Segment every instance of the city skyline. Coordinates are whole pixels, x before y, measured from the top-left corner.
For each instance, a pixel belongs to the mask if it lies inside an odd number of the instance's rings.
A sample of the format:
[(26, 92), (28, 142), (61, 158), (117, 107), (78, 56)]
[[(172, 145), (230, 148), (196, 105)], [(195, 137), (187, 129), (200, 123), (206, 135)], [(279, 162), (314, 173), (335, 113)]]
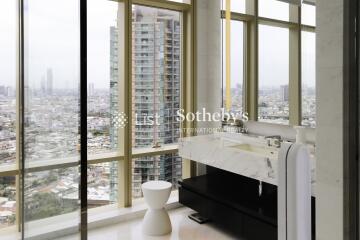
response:
[[(42, 0), (37, 2), (33, 2), (26, 9), (30, 21), (29, 30), (32, 34), (29, 34), (27, 41), (30, 46), (34, 45), (34, 49), (26, 55), (34, 61), (29, 61), (28, 80), (31, 85), (41, 89), (41, 82), (42, 74), (50, 66), (54, 72), (54, 89), (76, 89), (78, 80), (80, 75), (78, 69), (79, 52), (77, 51), (79, 44), (78, 34), (79, 26), (77, 16), (79, 10), (76, 1), (70, 0), (64, 0), (57, 10), (52, 7), (53, 1), (46, 1)], [(109, 63), (105, 60), (110, 58), (110, 35), (107, 26), (110, 22), (115, 26), (116, 22), (114, 18), (114, 7), (117, 3), (115, 2), (104, 4), (99, 1), (93, 0), (88, 2), (88, 24), (89, 32), (88, 53), (89, 57), (88, 66), (88, 81), (94, 83), (95, 88), (100, 89), (108, 89), (107, 83), (110, 80)], [(4, 0), (5, 7), (0, 9), (0, 31), (10, 33), (0, 39), (0, 46), (4, 46), (2, 54), (5, 57), (0, 59), (0, 84), (15, 87), (16, 81), (16, 29), (15, 20), (11, 22), (11, 19), (16, 19), (16, 5), (14, 1), (10, 0)], [(42, 32), (48, 32), (50, 36), (46, 36), (52, 44), (34, 44), (41, 41), (40, 37)], [(313, 72), (303, 71), (304, 79), (308, 79), (308, 85), (314, 82)], [(273, 4), (267, 4), (263, 1), (265, 14), (277, 9)], [(275, 86), (282, 82), (282, 78), (273, 78), (266, 82)], [(281, 75), (281, 70), (274, 70), (271, 61), (264, 72), (275, 71)], [(233, 77), (233, 82), (238, 82), (242, 80), (243, 72), (240, 72)], [(244, 1), (240, 1), (234, 5), (234, 9), (244, 9)], [(306, 56), (308, 66), (315, 66), (315, 62)], [(276, 32), (271, 34), (280, 42), (281, 39)], [(236, 48), (244, 45), (241, 42), (232, 45)], [(233, 36), (242, 35), (241, 31), (237, 31), (232, 34)], [(58, 31), (53, 31), (52, 26), (54, 25), (58, 26)], [(50, 57), (45, 60), (41, 56), (48, 54)], [(44, 16), (43, 8), (50, 10)], [(52, 43), (58, 46), (57, 50), (53, 48)], [(311, 48), (308, 52), (314, 52), (315, 47)], [(242, 57), (233, 56), (240, 61)], [(48, 21), (42, 21), (42, 17), (48, 19)], [(7, 9), (13, 9), (13, 11), (7, 11)], [(305, 44), (309, 41), (305, 38)], [(235, 49), (234, 52), (241, 51)], [(282, 18), (286, 18), (285, 14)], [(59, 34), (63, 32), (67, 34)], [(285, 3), (278, 3), (281, 5)]]
[[(40, 3), (33, 3), (25, 9), (31, 24), (26, 28), (31, 33), (27, 37), (27, 47), (24, 95), (25, 99), (24, 139), (26, 143), (24, 147), (27, 165), (36, 161), (60, 160), (68, 158), (76, 162), (79, 158), (79, 92), (78, 33), (76, 1), (64, 0), (64, 6), (59, 9), (50, 6), (52, 1), (41, 0)], [(134, 54), (132, 59), (140, 65), (134, 65), (131, 82), (133, 90), (132, 114), (161, 114), (161, 126), (146, 127), (131, 123), (134, 147), (151, 147), (157, 143), (164, 144), (177, 143), (179, 126), (171, 114), (180, 108), (180, 55), (181, 28), (178, 14), (155, 14), (156, 17), (144, 17), (145, 13), (137, 13), (137, 8), (133, 5), (133, 31), (155, 28), (151, 37), (148, 30), (133, 37)], [(117, 18), (119, 3), (94, 1), (89, 1), (88, 62), (88, 149), (89, 155), (114, 151), (118, 146), (116, 131), (112, 126), (111, 116), (119, 106), (112, 104), (119, 101), (115, 94), (119, 94), (112, 70), (112, 64), (115, 50), (111, 48), (112, 37), (111, 30), (117, 27)], [(78, 209), (78, 192), (79, 174), (77, 167), (26, 174), (25, 182), (27, 202), (26, 221), (67, 213)], [(0, 64), (0, 150), (0, 165), (16, 164), (16, 139), (15, 52), (6, 50), (0, 61), (5, 65)], [(289, 77), (287, 70), (277, 67), (273, 76), (262, 73), (259, 80), (265, 82), (259, 89), (259, 120), (272, 121), (282, 124), (287, 123), (289, 114), (288, 99), (281, 92), (281, 88)], [(176, 155), (169, 154), (158, 156), (133, 159), (133, 198), (141, 197), (140, 183), (150, 180), (163, 179), (173, 182), (174, 188), (181, 177), (181, 159)], [(89, 173), (88, 195), (92, 207), (114, 203), (117, 199), (117, 163), (89, 164)], [(315, 82), (312, 57), (313, 51), (310, 45), (305, 52), (305, 70), (303, 86), (309, 86), (303, 88), (303, 123), (310, 127), (315, 127), (315, 93), (312, 86)], [(14, 205), (14, 181), (0, 181), (2, 198), (0, 211), (10, 213), (8, 220), (13, 223), (15, 214)], [(243, 110), (243, 69), (232, 75), (232, 111)], [(264, 61), (260, 60), (258, 64), (267, 65), (262, 71), (272, 73), (274, 65), (285, 65), (289, 62), (285, 54), (278, 54), (285, 56)], [(243, 43), (239, 42), (233, 59), (242, 63), (242, 49)], [(142, 48), (155, 42), (156, 49)], [(164, 49), (168, 49), (172, 56), (167, 59)], [(273, 49), (266, 49), (264, 55), (272, 54)], [(8, 44), (5, 40), (0, 40), (0, 46)], [(0, 15), (0, 19), (7, 19), (8, 14)], [(304, 44), (312, 45), (312, 38)], [(41, 202), (46, 200), (49, 204), (43, 206)], [(0, 30), (4, 32), (3, 26), (0, 22)], [(47, 13), (42, 8), (51, 9)], [(275, 36), (274, 41), (281, 41)], [(115, 36), (120, 34), (113, 30)], [(234, 36), (241, 32), (234, 32)], [(60, 27), (54, 29), (53, 25)]]

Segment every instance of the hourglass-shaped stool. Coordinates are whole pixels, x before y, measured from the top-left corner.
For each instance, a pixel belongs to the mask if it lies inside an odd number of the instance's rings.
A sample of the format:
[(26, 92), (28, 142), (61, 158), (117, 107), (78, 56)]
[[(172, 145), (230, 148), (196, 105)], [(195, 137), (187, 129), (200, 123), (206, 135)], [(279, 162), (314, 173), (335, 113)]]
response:
[(168, 182), (164, 181), (150, 181), (142, 184), (142, 189), (145, 200), (149, 207), (146, 213), (142, 223), (142, 229), (144, 234), (152, 236), (158, 236), (165, 235), (171, 232), (172, 230), (171, 224), (169, 216), (164, 207), (170, 195), (171, 191), (172, 184)]

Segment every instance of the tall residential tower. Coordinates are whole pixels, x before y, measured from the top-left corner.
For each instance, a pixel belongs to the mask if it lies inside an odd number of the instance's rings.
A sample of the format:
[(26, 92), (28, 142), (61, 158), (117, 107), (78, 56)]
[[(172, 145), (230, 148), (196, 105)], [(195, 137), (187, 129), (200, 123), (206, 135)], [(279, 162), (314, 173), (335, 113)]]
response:
[[(176, 143), (180, 135), (180, 124), (176, 119), (176, 113), (180, 106), (181, 53), (181, 26), (179, 13), (134, 5), (133, 9), (132, 24), (132, 84), (132, 144), (133, 148), (151, 147), (156, 144), (167, 144)], [(133, 160), (133, 184), (132, 189), (134, 198), (141, 197), (141, 184), (146, 181), (159, 179), (172, 182), (174, 186), (181, 177), (181, 159), (172, 153), (166, 155), (137, 158)], [(112, 27), (110, 31), (111, 60), (111, 97), (111, 113), (116, 112), (118, 97), (117, 93), (119, 80), (118, 67), (118, 46), (117, 42), (119, 39), (118, 28)], [(117, 132), (115, 128), (111, 125), (111, 141), (115, 140)], [(157, 115), (159, 125), (145, 120), (148, 116), (155, 119)]]

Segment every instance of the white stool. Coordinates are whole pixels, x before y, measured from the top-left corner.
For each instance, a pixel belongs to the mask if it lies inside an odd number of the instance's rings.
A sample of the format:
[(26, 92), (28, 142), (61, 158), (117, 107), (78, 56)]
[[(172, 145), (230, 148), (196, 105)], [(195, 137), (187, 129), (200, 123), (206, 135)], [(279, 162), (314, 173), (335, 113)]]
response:
[(144, 234), (152, 236), (158, 236), (165, 235), (171, 232), (172, 230), (171, 224), (169, 216), (164, 207), (170, 195), (172, 184), (168, 182), (164, 181), (150, 181), (142, 184), (142, 189), (145, 200), (149, 207), (147, 211), (143, 220), (142, 227)]

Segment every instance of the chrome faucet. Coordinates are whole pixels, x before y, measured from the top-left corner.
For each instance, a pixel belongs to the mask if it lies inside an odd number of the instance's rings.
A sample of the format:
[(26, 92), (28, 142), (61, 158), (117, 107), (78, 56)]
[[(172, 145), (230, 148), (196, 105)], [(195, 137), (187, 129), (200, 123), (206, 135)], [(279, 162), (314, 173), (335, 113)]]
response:
[(234, 132), (234, 130), (239, 133), (248, 133), (248, 129), (245, 126), (243, 121), (239, 119), (229, 118), (224, 118), (222, 122), (222, 128), (232, 128)]
[(267, 144), (270, 148), (272, 146), (278, 148), (280, 148), (281, 147), (282, 137), (279, 135), (269, 135), (271, 136), (266, 136), (265, 139), (267, 140)]

